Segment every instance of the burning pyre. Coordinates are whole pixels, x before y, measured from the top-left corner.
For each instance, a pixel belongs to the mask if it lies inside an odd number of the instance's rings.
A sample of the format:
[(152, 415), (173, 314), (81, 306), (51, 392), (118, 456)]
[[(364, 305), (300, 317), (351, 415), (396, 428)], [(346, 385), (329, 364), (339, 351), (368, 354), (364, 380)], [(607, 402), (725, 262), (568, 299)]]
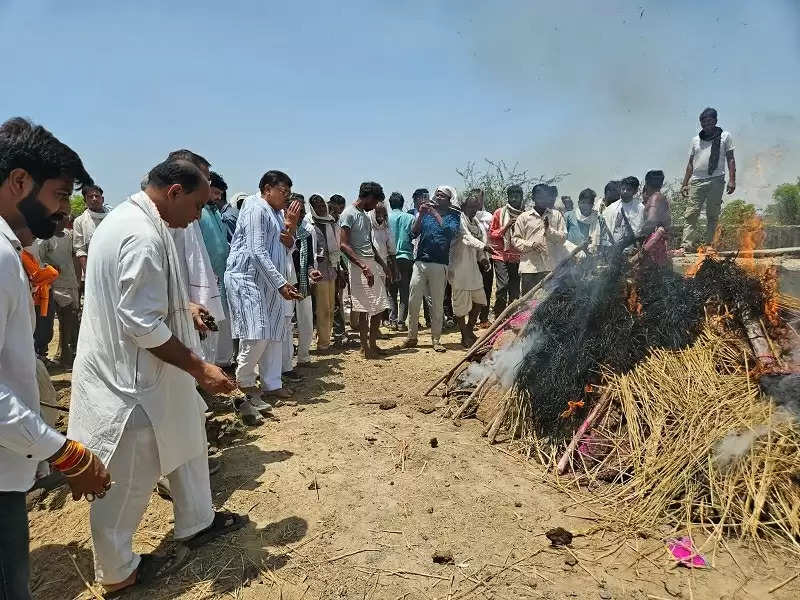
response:
[[(455, 414), (461, 417), (469, 406), (501, 389), (486, 430), (492, 442), (502, 426), (547, 465), (586, 483), (605, 481), (616, 484), (597, 492), (595, 499), (611, 507), (609, 519), (636, 528), (660, 520), (681, 529), (688, 521), (708, 531), (712, 538), (736, 533), (753, 539), (781, 539), (800, 555), (800, 467), (796, 467), (800, 449), (800, 376), (783, 360), (790, 338), (797, 349), (798, 334), (780, 318), (793, 313), (800, 319), (800, 302), (779, 296), (775, 269), (756, 267), (752, 251), (760, 239), (758, 223), (752, 223), (741, 235), (742, 252), (736, 257), (721, 258), (707, 248), (686, 276), (631, 258), (631, 252), (620, 247), (561, 269), (543, 296), (524, 305), (505, 322), (512, 325), (492, 334), (493, 343), (484, 343), (484, 360), (467, 367), (457, 379), (479, 383)], [(800, 356), (795, 349), (789, 362)]]

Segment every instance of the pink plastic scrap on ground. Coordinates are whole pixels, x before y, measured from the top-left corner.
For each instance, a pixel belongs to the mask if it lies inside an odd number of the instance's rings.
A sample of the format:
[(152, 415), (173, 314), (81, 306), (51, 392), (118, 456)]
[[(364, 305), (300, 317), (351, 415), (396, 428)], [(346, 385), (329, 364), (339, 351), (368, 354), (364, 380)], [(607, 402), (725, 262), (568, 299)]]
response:
[(707, 566), (706, 560), (695, 548), (691, 538), (684, 536), (685, 537), (670, 539), (666, 541), (668, 549), (680, 565), (691, 568), (703, 568)]

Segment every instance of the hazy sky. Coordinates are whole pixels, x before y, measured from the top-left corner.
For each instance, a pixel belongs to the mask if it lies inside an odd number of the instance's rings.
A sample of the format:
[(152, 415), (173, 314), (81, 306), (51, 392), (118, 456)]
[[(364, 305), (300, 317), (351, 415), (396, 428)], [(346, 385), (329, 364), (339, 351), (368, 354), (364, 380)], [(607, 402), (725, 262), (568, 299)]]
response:
[(800, 26), (800, 0), (729, 1), (581, 0), (502, 2), (452, 1), (260, 2), (256, 1), (82, 2), (0, 0), (0, 50), (6, 59), (0, 90), (0, 118), (23, 114), (43, 124), (76, 149), (112, 204), (137, 189), (142, 175), (174, 148), (188, 147), (206, 156), (230, 184), (230, 192), (254, 191), (261, 174), (272, 167), (288, 171), (300, 193), (342, 194), (352, 199), (361, 180), (375, 180), (409, 198), (414, 187), (462, 183), (455, 170), (484, 157), (519, 164), (533, 175), (570, 172), (559, 189), (574, 196), (587, 185), (600, 191), (608, 179), (662, 167), (670, 178), (682, 176), (700, 110), (708, 104), (720, 109), (720, 124), (733, 133), (739, 167), (739, 196), (763, 205), (775, 185), (800, 176)]

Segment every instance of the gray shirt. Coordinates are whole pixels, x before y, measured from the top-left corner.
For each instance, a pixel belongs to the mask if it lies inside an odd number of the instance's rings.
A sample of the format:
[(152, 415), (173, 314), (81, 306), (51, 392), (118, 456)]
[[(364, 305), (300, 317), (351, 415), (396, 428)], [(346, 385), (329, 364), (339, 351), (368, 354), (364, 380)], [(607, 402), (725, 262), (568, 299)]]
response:
[(372, 242), (372, 227), (369, 215), (363, 210), (352, 205), (345, 208), (340, 217), (340, 227), (349, 229), (350, 233), (350, 245), (357, 256), (365, 258), (374, 258)]

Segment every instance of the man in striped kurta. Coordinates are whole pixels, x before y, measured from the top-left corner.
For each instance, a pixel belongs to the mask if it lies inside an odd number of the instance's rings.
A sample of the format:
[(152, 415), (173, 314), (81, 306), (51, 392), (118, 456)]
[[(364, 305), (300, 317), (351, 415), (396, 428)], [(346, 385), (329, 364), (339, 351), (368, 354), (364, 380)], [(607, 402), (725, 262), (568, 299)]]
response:
[[(291, 190), (292, 181), (286, 174), (279, 171), (268, 171), (261, 179), (259, 186), (260, 194), (248, 197), (242, 206), (232, 240), (225, 275), (225, 283), (231, 316), (233, 337), (240, 340), (236, 374), (237, 383), (247, 397), (235, 400), (235, 406), (247, 423), (257, 421), (258, 412), (268, 412), (271, 408), (262, 397), (285, 398), (291, 394), (282, 387), (281, 373), (283, 342), (285, 333), (287, 300), (300, 299), (298, 292), (287, 280), (287, 248), (292, 248), (300, 210), (298, 205), (293, 204), (284, 212)], [(260, 389), (256, 381), (257, 374), (261, 380)]]

